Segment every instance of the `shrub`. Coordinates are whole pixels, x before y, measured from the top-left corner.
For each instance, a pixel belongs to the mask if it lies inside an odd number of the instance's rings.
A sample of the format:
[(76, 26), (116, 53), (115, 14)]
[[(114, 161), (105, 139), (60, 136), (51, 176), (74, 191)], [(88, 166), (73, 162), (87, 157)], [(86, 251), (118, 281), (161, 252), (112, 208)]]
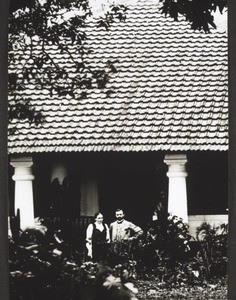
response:
[(217, 278), (223, 277), (227, 275), (227, 250), (228, 226), (224, 224), (215, 228), (204, 222), (197, 230), (197, 240), (193, 241), (193, 238), (189, 235), (188, 226), (179, 218), (175, 216), (163, 216), (153, 223), (144, 235), (133, 243), (132, 252), (132, 258), (137, 261), (136, 270), (140, 278), (153, 279), (159, 279), (159, 281), (170, 285), (184, 283), (194, 285), (203, 283), (206, 279), (208, 281)]
[(124, 274), (119, 273), (117, 268), (113, 269), (93, 262), (83, 262), (81, 255), (62, 239), (61, 231), (42, 225), (42, 219), (35, 227), (22, 231), (18, 230), (18, 234), (9, 239), (9, 255), (10, 259), (9, 263), (10, 273), (10, 296), (11, 300), (21, 299), (30, 300), (48, 299), (53, 298), (56, 300), (71, 300), (75, 299), (92, 300), (102, 299), (127, 300), (136, 299), (135, 294), (137, 292), (132, 284)]
[(188, 232), (188, 225), (183, 222), (179, 217), (167, 215), (166, 216), (162, 216), (157, 220), (152, 223), (150, 227), (144, 235), (134, 242), (133, 247), (133, 257), (137, 262), (137, 272), (141, 277), (154, 278), (159, 278), (161, 281), (166, 280), (171, 276), (176, 273), (180, 265), (188, 261), (190, 254), (190, 250), (189, 241), (191, 237)]
[[(52, 297), (56, 300), (83, 299), (95, 300), (100, 299), (126, 300), (136, 299), (135, 295), (137, 291), (134, 286), (132, 281), (137, 278), (152, 279), (159, 283), (159, 287), (177, 287), (183, 284), (192, 285), (204, 284), (222, 276), (226, 275), (227, 257), (227, 245), (228, 227), (224, 224), (216, 228), (204, 223), (198, 228), (196, 241), (192, 241), (188, 231), (188, 226), (175, 216), (162, 216), (158, 221), (153, 222), (144, 235), (131, 242), (122, 256), (118, 256), (112, 252), (112, 246), (110, 253), (110, 266), (91, 262), (85, 262), (83, 257), (76, 248), (72, 247), (68, 240), (64, 240), (61, 230), (49, 225), (45, 226), (42, 219), (33, 228), (29, 228), (23, 232), (15, 228), (13, 237), (9, 239), (10, 296), (12, 300), (20, 299), (29, 300), (47, 299)], [(19, 222), (15, 222), (15, 226), (19, 226)], [(119, 259), (123, 263), (117, 265)]]
[(198, 264), (203, 276), (204, 276), (208, 279), (225, 276), (227, 273), (227, 257), (228, 225), (224, 224), (217, 227), (212, 226), (205, 222), (197, 228), (197, 241), (199, 245), (199, 249), (195, 257), (195, 261), (197, 265)]

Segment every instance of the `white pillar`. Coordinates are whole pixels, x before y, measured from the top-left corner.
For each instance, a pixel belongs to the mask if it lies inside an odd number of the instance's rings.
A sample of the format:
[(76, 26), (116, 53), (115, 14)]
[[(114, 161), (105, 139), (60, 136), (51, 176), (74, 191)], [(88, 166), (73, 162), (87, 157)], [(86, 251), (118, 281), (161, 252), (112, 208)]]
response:
[(180, 154), (175, 154), (171, 155), (166, 155), (164, 161), (168, 166), (168, 170), (167, 175), (169, 179), (168, 198), (168, 211), (171, 215), (175, 215), (182, 218), (184, 222), (188, 223), (187, 195), (186, 179), (187, 175), (186, 169), (185, 165), (187, 161), (186, 155)]
[(11, 158), (11, 164), (14, 168), (14, 174), (12, 178), (15, 182), (15, 216), (17, 213), (18, 208), (20, 212), (20, 226), (22, 230), (28, 227), (34, 226), (34, 214), (33, 191), (33, 183), (34, 177), (32, 173), (32, 168), (31, 168), (33, 164), (32, 157), (23, 157), (19, 158)]

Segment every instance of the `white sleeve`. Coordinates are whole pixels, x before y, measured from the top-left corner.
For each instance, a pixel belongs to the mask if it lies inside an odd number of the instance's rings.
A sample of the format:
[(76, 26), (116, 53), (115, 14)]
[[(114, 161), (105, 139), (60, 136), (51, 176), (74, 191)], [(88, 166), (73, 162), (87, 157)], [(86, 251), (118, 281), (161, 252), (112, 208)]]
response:
[(110, 242), (110, 232), (107, 224), (105, 224), (107, 234), (106, 236), (106, 240), (109, 244)]
[(93, 230), (93, 225), (91, 224), (89, 224), (88, 228), (87, 226), (86, 235), (86, 241), (90, 243), (91, 243)]
[(136, 225), (131, 222), (129, 222), (129, 228), (134, 231), (135, 236), (139, 236), (139, 235), (143, 234), (143, 231), (140, 227)]

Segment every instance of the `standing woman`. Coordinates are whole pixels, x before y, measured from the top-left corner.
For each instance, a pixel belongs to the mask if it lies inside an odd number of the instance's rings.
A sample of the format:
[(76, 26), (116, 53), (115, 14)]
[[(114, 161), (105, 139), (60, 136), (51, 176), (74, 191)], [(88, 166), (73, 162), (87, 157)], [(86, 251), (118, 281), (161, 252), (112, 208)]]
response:
[(86, 246), (88, 250), (88, 256), (92, 258), (94, 262), (97, 262), (104, 261), (106, 258), (107, 251), (106, 246), (110, 241), (110, 236), (109, 229), (107, 225), (108, 224), (103, 223), (103, 215), (99, 212), (97, 212), (94, 216), (94, 222), (88, 226), (86, 233)]

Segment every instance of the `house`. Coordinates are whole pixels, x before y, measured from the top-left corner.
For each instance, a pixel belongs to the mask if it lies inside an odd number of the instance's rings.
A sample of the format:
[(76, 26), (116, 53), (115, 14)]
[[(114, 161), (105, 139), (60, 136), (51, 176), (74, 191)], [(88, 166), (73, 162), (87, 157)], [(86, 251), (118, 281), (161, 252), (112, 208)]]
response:
[[(134, 5), (129, 4), (126, 21), (115, 21), (108, 31), (91, 23), (87, 31), (87, 45), (90, 50), (85, 59), (91, 68), (104, 68), (108, 61), (113, 62), (117, 72), (112, 73), (107, 84), (102, 88), (86, 89), (86, 97), (81, 97), (81, 90), (75, 88), (73, 95), (52, 93), (45, 87), (41, 87), (36, 84), (27, 84), (23, 90), (18, 92), (18, 97), (30, 97), (32, 103), (45, 117), (45, 122), (37, 126), (24, 121), (13, 121), (8, 127), (17, 129), (14, 134), (10, 134), (8, 146), (10, 161), (10, 203), (11, 215), (19, 209), (22, 228), (33, 225), (35, 217), (42, 216), (82, 219), (91, 218), (96, 211), (101, 210), (107, 222), (112, 221), (115, 207), (123, 207), (128, 218), (143, 226), (150, 221), (157, 206), (161, 203), (170, 213), (181, 217), (188, 223), (192, 234), (201, 222), (208, 221), (212, 224), (227, 223), (227, 184), (228, 125), (227, 72), (227, 32), (213, 29), (208, 33), (193, 31), (183, 18), (178, 22), (160, 13), (160, 4), (150, 0), (139, 0)], [(49, 44), (48, 50), (55, 59), (70, 70), (71, 79), (75, 74), (74, 66), (67, 62), (68, 57)], [(29, 50), (25, 52), (25, 61), (12, 64), (9, 69), (17, 69), (20, 74), (29, 54)], [(71, 53), (76, 56), (76, 47), (71, 45)], [(33, 50), (37, 56), (37, 45), (34, 44)]]

